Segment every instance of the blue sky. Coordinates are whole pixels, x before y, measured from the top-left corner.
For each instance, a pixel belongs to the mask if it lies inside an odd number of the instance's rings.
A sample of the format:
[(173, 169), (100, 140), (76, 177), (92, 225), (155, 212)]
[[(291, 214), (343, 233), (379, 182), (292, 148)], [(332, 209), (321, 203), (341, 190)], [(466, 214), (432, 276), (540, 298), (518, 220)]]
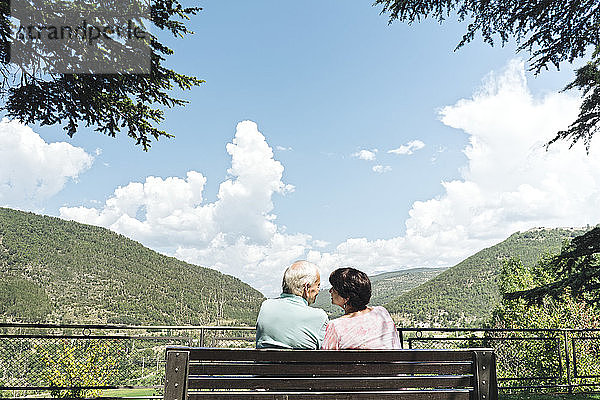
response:
[(341, 265), (352, 265), (371, 273), (412, 267), (449, 265), (518, 231), (538, 226), (575, 226), (599, 223), (600, 178), (597, 149), (587, 157), (580, 145), (569, 151), (563, 143), (543, 152), (542, 144), (577, 115), (578, 93), (557, 93), (573, 76), (573, 65), (534, 76), (527, 72), (526, 54), (515, 55), (513, 42), (503, 48), (486, 46), (479, 39), (454, 53), (465, 27), (451, 19), (442, 26), (428, 20), (418, 24), (389, 23), (370, 2), (332, 0), (299, 2), (201, 0), (204, 10), (189, 23), (196, 34), (179, 40), (164, 37), (176, 52), (168, 61), (174, 69), (206, 80), (206, 84), (179, 95), (191, 102), (186, 107), (167, 111), (164, 126), (177, 138), (155, 142), (147, 154), (123, 134), (114, 140), (83, 128), (70, 140), (59, 127), (26, 126), (5, 120), (0, 130), (0, 205), (106, 226), (163, 253), (236, 275), (268, 295), (276, 295), (282, 270), (297, 258), (307, 258), (320, 265), (324, 274)]

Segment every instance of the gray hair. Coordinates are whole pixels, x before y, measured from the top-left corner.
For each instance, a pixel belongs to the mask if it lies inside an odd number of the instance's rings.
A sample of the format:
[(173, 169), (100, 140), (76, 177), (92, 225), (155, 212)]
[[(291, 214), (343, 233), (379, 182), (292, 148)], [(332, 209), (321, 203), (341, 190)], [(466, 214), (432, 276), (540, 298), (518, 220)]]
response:
[(294, 294), (299, 296), (303, 296), (304, 286), (307, 285), (313, 285), (317, 280), (319, 270), (316, 265), (307, 261), (301, 260), (295, 262), (289, 267), (286, 270), (283, 277), (282, 288), (283, 293)]

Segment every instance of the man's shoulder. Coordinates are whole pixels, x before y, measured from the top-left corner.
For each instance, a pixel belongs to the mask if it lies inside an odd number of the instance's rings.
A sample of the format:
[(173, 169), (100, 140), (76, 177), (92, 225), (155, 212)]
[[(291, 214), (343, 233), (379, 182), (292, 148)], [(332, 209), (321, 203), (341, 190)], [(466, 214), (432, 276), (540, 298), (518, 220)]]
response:
[(268, 298), (263, 301), (261, 305), (261, 311), (279, 310), (288, 308), (289, 307), (293, 305), (291, 304), (284, 299), (286, 298), (278, 297), (276, 298)]
[(328, 320), (327, 313), (322, 309), (308, 306), (308, 305), (297, 302), (290, 302), (289, 298), (283, 297), (278, 297), (276, 298), (269, 298), (263, 301), (261, 306), (261, 310), (269, 311), (274, 310), (281, 312), (282, 308), (283, 309), (293, 310), (289, 312), (300, 312), (303, 316), (309, 315), (313, 318), (321, 320)]
[(261, 306), (263, 307), (267, 307), (271, 305), (275, 305), (281, 303), (283, 299), (280, 297), (276, 297), (278, 298), (268, 298), (263, 301)]
[(314, 310), (315, 313), (321, 315), (323, 317), (328, 319), (328, 316), (326, 312), (322, 309), (314, 307), (308, 307), (313, 310)]
[(325, 324), (330, 321), (327, 314), (323, 309), (307, 306), (307, 312), (310, 313), (310, 317), (313, 321), (317, 322), (317, 320), (319, 324)]

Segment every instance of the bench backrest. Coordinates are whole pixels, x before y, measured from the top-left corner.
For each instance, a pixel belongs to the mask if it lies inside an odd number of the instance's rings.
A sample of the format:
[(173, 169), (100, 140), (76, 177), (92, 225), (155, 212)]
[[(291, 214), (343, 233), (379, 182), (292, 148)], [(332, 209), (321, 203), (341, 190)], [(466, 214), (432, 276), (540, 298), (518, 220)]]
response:
[(179, 347), (168, 347), (167, 354), (165, 393), (164, 400), (226, 399), (313, 399), (348, 399), (357, 400), (362, 399), (497, 400), (497, 386), (494, 353), (492, 349), (433, 350), (344, 350), (340, 351), (324, 350), (222, 349)]

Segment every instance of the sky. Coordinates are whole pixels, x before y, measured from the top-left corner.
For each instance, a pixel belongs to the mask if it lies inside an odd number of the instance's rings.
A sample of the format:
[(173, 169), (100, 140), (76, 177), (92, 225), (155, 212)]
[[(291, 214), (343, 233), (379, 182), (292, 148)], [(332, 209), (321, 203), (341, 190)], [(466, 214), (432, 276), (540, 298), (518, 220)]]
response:
[(451, 266), (482, 249), (504, 240), (512, 233), (538, 227), (586, 226), (600, 223), (600, 142), (587, 155), (582, 144), (558, 143), (545, 150), (544, 144), (576, 118), (581, 100), (578, 91), (560, 92), (585, 59), (534, 75), (528, 71), (527, 54), (515, 53), (515, 43), (490, 48), (479, 39), (454, 52), (466, 28), (451, 17), (443, 26), (429, 20), (411, 25), (389, 21), (370, 1), (308, 0), (303, 2), (223, 0), (198, 1), (203, 10), (188, 23), (195, 34), (179, 40), (163, 36), (176, 52), (167, 62), (175, 70), (202, 78), (207, 82), (190, 91), (175, 93), (190, 102), (185, 107), (168, 110), (162, 127), (176, 136), (159, 140), (146, 153), (124, 134), (112, 139), (85, 127), (70, 139), (60, 126), (27, 125), (4, 118), (0, 124), (0, 205), (109, 228), (166, 255), (233, 275), (271, 297), (279, 293), (282, 272), (296, 259), (307, 259), (319, 265), (325, 282), (329, 272), (341, 266), (353, 266), (370, 274), (419, 267)]

